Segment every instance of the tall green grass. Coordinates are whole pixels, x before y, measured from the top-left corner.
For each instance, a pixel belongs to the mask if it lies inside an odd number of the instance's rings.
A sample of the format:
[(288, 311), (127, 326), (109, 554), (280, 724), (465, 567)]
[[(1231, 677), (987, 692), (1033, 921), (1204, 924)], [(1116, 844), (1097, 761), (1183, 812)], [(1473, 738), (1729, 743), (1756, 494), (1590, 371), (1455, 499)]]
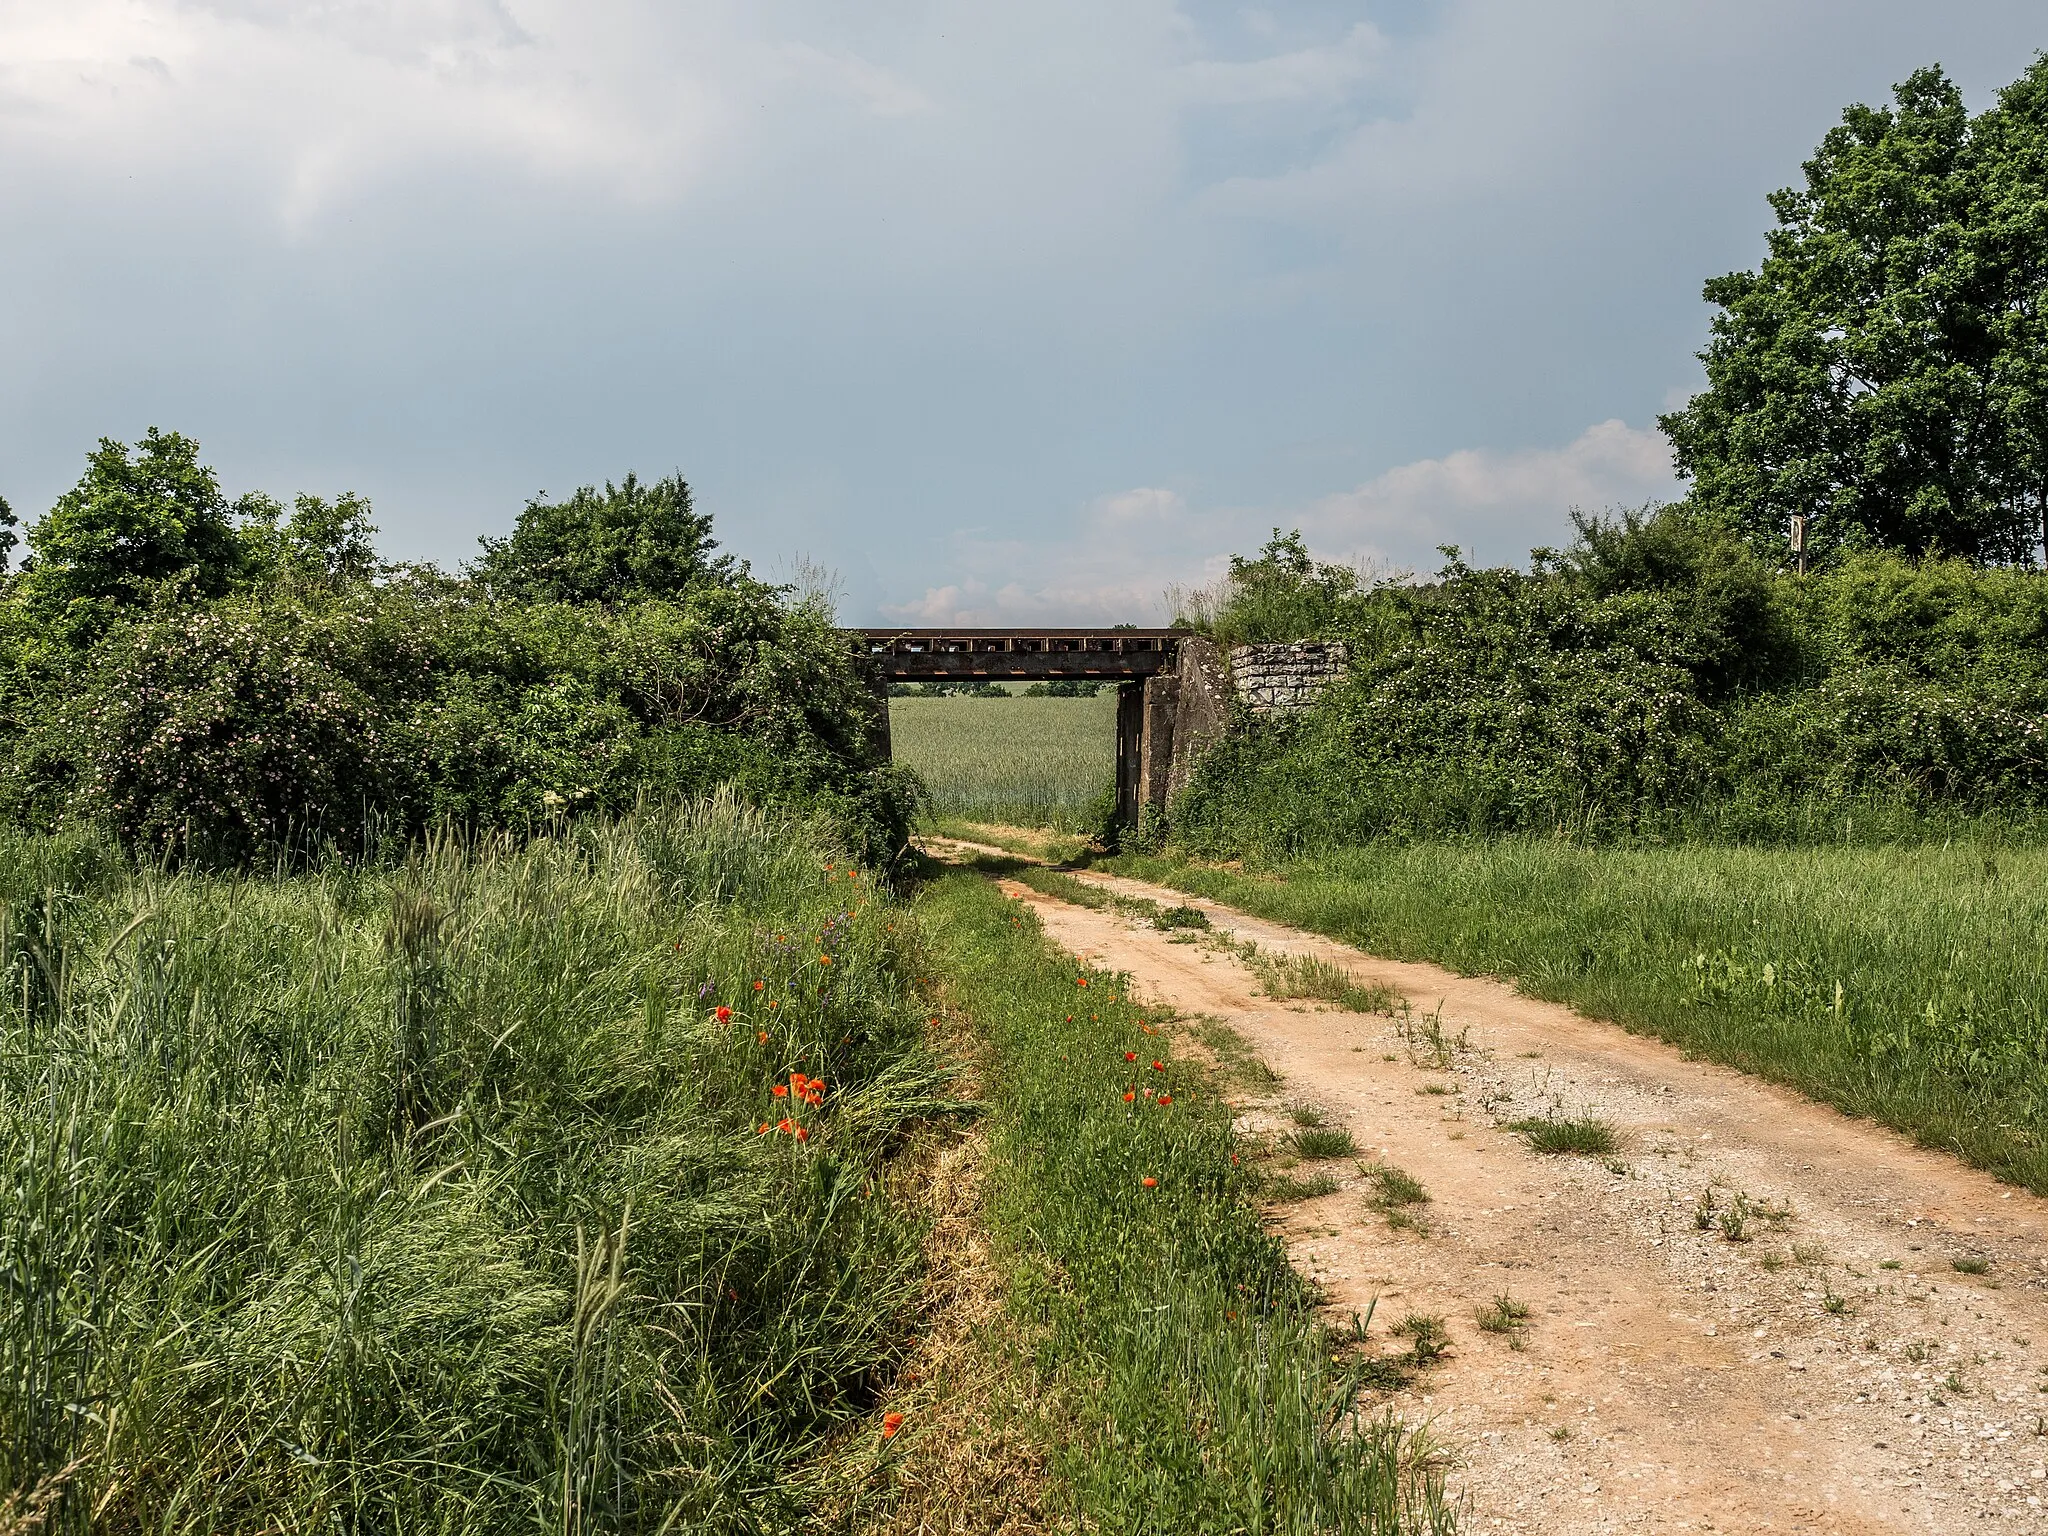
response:
[(1115, 976), (1077, 968), (977, 875), (944, 877), (919, 896), (916, 910), (936, 960), (989, 1049), (991, 1217), (1009, 1263), (1011, 1300), (1037, 1350), (1039, 1401), (1057, 1450), (1054, 1467), (1080, 1529), (1140, 1533), (1445, 1531), (1453, 1522), (1424, 1439), (1358, 1408), (1361, 1363), (1335, 1358), (1315, 1318), (1311, 1290), (1289, 1269), (1281, 1242), (1262, 1228), (1253, 1205), (1256, 1176), (1235, 1161), (1230, 1111), (1209, 1074), (1145, 1030)]
[[(903, 918), (808, 830), (718, 801), (526, 843), (436, 841), (396, 869), (212, 878), (133, 868), (100, 844), (13, 836), (0, 843), (0, 1500), (60, 1531), (761, 1531), (795, 1525), (814, 1453), (869, 1406), (918, 1271), (915, 1229), (876, 1192), (878, 1159), (935, 1090), (893, 929)], [(821, 1106), (773, 1095), (793, 1070), (827, 1080)], [(808, 1139), (771, 1129), (791, 1115)]]
[(1512, 978), (1526, 991), (1674, 1042), (1696, 1054), (1791, 1085), (1851, 1113), (1875, 1119), (2040, 1193), (2048, 1193), (2048, 850), (1966, 846), (1589, 848), (1561, 841), (1505, 841), (1367, 846), (1249, 874), (1148, 856), (1115, 860), (1110, 867), (1335, 937), (1374, 952)]
[(895, 698), (890, 701), (894, 761), (916, 771), (930, 790), (932, 811), (941, 816), (1079, 832), (1094, 832), (1106, 818), (1114, 787), (1116, 692), (1110, 690), (1093, 698)]

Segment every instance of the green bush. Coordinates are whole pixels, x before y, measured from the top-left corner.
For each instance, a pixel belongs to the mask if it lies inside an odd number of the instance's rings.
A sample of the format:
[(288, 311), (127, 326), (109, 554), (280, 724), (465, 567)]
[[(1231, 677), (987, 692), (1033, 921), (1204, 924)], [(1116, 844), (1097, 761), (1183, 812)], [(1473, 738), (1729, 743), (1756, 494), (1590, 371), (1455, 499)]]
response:
[[(1536, 552), (1532, 571), (1472, 570), (1454, 557), (1435, 583), (1349, 589), (1319, 609), (1316, 636), (1350, 644), (1350, 671), (1310, 710), (1290, 721), (1250, 722), (1211, 753), (1173, 809), (1172, 837), (1193, 852), (1292, 851), (1390, 837), (1558, 830), (1581, 836), (1807, 836), (1857, 820), (1870, 830), (1994, 814), (2024, 817), (2048, 810), (2048, 579), (2039, 574), (1865, 552), (1804, 579), (1765, 571), (1739, 540), (1674, 508), (1602, 522), (1585, 518), (1571, 550)], [(1218, 630), (1247, 623), (1225, 607)]]
[(30, 533), (32, 561), (0, 590), (0, 813), (28, 826), (102, 825), (133, 846), (226, 864), (411, 836), (434, 824), (533, 832), (565, 818), (732, 787), (752, 801), (831, 815), (868, 858), (900, 850), (917, 800), (916, 780), (878, 759), (878, 703), (829, 611), (756, 581), (715, 547), (681, 480), (583, 489), (559, 505), (536, 499), (466, 577), (379, 565), (361, 499), (299, 496), (290, 515), (266, 497), (225, 504), (190, 440), (153, 432), (134, 459), (121, 444), (102, 444), (79, 487)]

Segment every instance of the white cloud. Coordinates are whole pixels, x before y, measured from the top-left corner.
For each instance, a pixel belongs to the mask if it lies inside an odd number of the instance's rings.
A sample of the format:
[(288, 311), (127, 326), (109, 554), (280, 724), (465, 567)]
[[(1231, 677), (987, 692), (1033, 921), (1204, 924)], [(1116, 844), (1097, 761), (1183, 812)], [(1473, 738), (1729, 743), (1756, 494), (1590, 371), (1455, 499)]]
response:
[[(1395, 467), (1352, 490), (1320, 499), (1301, 511), (1299, 525), (1319, 547), (1412, 562), (1440, 542), (1511, 544), (1519, 551), (1562, 535), (1567, 509), (1599, 510), (1673, 498), (1679, 490), (1671, 471), (1669, 445), (1659, 431), (1611, 419), (1590, 427), (1565, 447), (1502, 452), (1468, 449)], [(1491, 558), (1508, 557), (1508, 550), (1487, 548)]]
[(1298, 505), (1196, 509), (1179, 491), (1143, 486), (1095, 498), (1084, 510), (1073, 536), (1060, 542), (955, 540), (950, 563), (976, 574), (926, 590), (917, 599), (883, 607), (889, 619), (924, 626), (1164, 622), (1169, 588), (1205, 585), (1226, 571), (1230, 555), (1254, 552), (1274, 527), (1301, 529), (1318, 555), (1406, 569), (1433, 568), (1436, 545), (1455, 542), (1485, 561), (1520, 561), (1534, 545), (1568, 538), (1567, 511), (1637, 505), (1676, 494), (1667, 445), (1659, 432), (1608, 419), (1561, 447), (1505, 451), (1468, 449), (1395, 467), (1355, 488)]

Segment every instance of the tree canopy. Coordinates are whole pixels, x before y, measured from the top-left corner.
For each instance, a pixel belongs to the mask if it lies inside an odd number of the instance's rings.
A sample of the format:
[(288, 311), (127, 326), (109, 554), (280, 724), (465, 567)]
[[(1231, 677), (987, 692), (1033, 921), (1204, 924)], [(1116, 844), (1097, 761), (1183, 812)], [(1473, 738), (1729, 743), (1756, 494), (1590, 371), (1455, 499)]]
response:
[(1850, 106), (1804, 167), (1804, 188), (1780, 190), (1769, 199), (1777, 218), (1761, 268), (1711, 279), (1704, 296), (1719, 309), (1704, 353), (1709, 387), (1662, 420), (1694, 507), (1743, 532), (1759, 550), (1782, 551), (1790, 516), (1809, 518), (1809, 546), (1822, 556), (1865, 544), (2007, 562), (2048, 558), (2048, 58), (2046, 54), (1974, 119), (1939, 66), (1919, 70), (1895, 90), (1892, 107)]
[(629, 472), (617, 486), (607, 481), (602, 491), (587, 485), (560, 503), (536, 497), (526, 505), (508, 539), (481, 539), (484, 553), (470, 568), (470, 574), (494, 593), (527, 601), (617, 604), (645, 598), (676, 598), (700, 582), (725, 580), (735, 569), (730, 556), (714, 558), (710, 515), (696, 512), (689, 485), (677, 474), (644, 484)]
[(99, 608), (143, 601), (155, 585), (171, 578), (187, 579), (199, 596), (214, 597), (226, 592), (243, 566), (244, 548), (235, 530), (234, 513), (212, 470), (198, 461), (199, 443), (182, 435), (151, 428), (134, 448), (103, 437), (81, 480), (28, 530), (29, 555), (21, 573), (22, 596), (44, 610), (82, 604)]

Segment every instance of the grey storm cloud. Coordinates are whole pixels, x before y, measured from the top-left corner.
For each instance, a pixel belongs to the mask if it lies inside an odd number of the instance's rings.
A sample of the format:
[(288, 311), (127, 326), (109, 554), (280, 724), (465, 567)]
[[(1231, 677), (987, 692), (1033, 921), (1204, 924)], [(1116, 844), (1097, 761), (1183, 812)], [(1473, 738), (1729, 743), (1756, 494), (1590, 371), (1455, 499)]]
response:
[(1839, 110), (1940, 59), (1980, 105), (2048, 40), (2035, 4), (1794, 3), (1318, 3), (852, 7), (786, 0), (679, 5), (628, 0), (0, 0), (0, 493), (32, 516), (74, 479), (93, 441), (162, 425), (197, 435), (231, 487), (368, 493), (394, 553), (457, 560), (533, 495), (634, 470), (688, 474), (730, 546), (772, 573), (804, 556), (840, 571), (849, 617), (1100, 619), (1156, 613), (1164, 586), (1203, 580), (1275, 525), (1301, 527), (1323, 552), (1418, 566), (1444, 541), (1502, 560), (1560, 536), (1568, 506), (1643, 502), (1673, 489), (1653, 416), (1691, 386), (1705, 326), (1700, 280), (1757, 259), (1770, 189), (1786, 183)]

